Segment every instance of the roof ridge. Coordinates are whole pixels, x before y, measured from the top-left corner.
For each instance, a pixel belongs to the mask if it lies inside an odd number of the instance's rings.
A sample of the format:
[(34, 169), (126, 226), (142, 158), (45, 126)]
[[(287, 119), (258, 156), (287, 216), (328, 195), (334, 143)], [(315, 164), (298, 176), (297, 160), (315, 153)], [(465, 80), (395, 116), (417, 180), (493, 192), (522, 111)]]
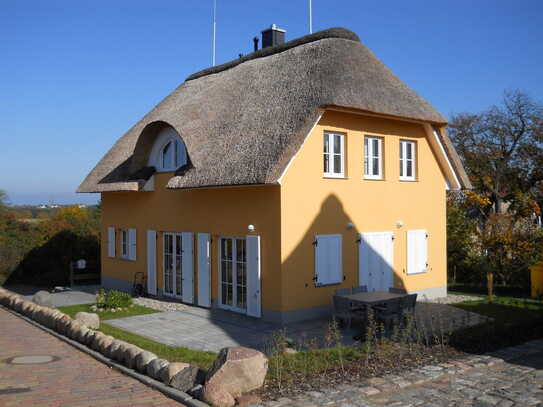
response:
[(223, 64), (201, 70), (187, 77), (185, 82), (203, 77), (209, 75), (218, 73), (232, 68), (247, 61), (264, 57), (283, 52), (292, 48), (305, 44), (325, 39), (333, 38), (344, 39), (360, 42), (360, 38), (353, 32), (347, 29), (340, 27), (334, 27), (332, 28), (320, 31), (271, 47), (266, 47), (234, 60), (232, 60)]

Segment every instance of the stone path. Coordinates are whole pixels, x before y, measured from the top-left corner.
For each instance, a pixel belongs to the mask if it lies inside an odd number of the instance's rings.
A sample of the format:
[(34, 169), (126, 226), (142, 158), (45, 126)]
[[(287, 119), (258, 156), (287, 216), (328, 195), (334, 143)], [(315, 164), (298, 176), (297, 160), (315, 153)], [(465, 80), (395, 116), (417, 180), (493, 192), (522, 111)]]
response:
[(147, 406), (182, 406), (175, 401), (131, 378), (111, 369), (87, 355), (12, 314), (0, 308), (0, 406), (35, 406), (46, 407), (61, 406), (65, 407), (124, 406), (142, 407)]
[(417, 406), (432, 407), (487, 407), (491, 406), (506, 407), (543, 406), (543, 339), (500, 351), (490, 355), (468, 357), (462, 360), (414, 370), (406, 372), (400, 376), (388, 376), (370, 379), (364, 382), (348, 385), (342, 385), (337, 388), (310, 392), (294, 399), (283, 398), (279, 400), (264, 403), (264, 407), (315, 407), (319, 406), (340, 407), (413, 407)]

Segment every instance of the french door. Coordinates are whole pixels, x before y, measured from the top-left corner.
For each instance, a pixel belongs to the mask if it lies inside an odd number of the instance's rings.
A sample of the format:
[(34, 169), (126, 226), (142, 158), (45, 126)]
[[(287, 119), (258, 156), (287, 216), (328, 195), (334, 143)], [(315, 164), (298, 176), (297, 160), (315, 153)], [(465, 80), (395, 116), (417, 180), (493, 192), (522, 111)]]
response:
[(220, 306), (222, 308), (245, 313), (247, 312), (247, 256), (246, 238), (220, 238), (220, 262), (219, 266), (220, 288)]
[(182, 276), (182, 264), (183, 260), (182, 241), (182, 233), (164, 233), (163, 236), (163, 287), (164, 295), (182, 298), (183, 293)]

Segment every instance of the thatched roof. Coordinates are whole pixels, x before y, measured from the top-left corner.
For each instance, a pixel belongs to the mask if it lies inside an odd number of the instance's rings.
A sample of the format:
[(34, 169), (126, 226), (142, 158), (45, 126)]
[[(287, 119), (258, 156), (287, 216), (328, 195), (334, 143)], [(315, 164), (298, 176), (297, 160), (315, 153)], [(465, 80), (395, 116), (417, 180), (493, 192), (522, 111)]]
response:
[(274, 47), (263, 49), (234, 61), (192, 75), (117, 141), (81, 184), (77, 192), (93, 192), (141, 190), (142, 180), (153, 172), (147, 168), (149, 154), (157, 134), (163, 126), (170, 125), (181, 135), (187, 147), (189, 162), (169, 180), (168, 188), (191, 188), (232, 185), (271, 184), (276, 183), (290, 159), (296, 153), (319, 114), (319, 110), (328, 106), (344, 106), (380, 114), (423, 121), (439, 125), (445, 124), (446, 120), (429, 104), (402, 82), (360, 42), (355, 34), (345, 29), (335, 28), (317, 33)]

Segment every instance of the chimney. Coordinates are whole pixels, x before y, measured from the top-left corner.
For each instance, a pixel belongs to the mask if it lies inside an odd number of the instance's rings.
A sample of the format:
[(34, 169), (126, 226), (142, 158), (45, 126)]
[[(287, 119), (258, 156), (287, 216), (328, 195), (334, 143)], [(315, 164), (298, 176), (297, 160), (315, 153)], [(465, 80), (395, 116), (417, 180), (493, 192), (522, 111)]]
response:
[(262, 31), (262, 48), (264, 48), (281, 44), (285, 42), (285, 35), (286, 31), (277, 27), (274, 23), (271, 27)]
[(254, 45), (254, 51), (256, 52), (258, 49), (259, 38), (255, 36), (253, 39)]

